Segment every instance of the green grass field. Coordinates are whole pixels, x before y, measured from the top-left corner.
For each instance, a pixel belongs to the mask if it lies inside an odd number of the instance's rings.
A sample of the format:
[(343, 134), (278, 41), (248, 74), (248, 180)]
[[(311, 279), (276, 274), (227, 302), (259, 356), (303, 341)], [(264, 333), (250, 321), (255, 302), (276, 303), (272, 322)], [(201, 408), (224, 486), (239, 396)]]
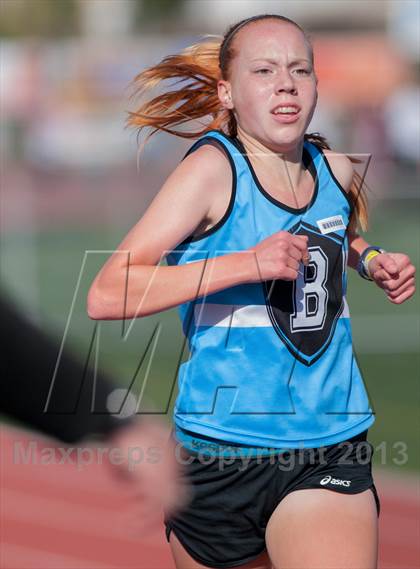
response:
[[(348, 297), (352, 316), (355, 349), (377, 419), (371, 430), (370, 441), (377, 447), (376, 462), (390, 468), (420, 471), (419, 436), (420, 429), (419, 406), (420, 401), (419, 316), (419, 296), (400, 306), (391, 305), (374, 285), (363, 280), (351, 270)], [(71, 309), (85, 251), (113, 250), (130, 227), (87, 230), (68, 228), (51, 231), (41, 231), (36, 234), (14, 233), (5, 234), (2, 239), (3, 287), (43, 326), (61, 342)], [(155, 410), (164, 414), (171, 409), (175, 394), (172, 390), (178, 361), (189, 356), (183, 348), (183, 338), (175, 309), (162, 314), (135, 321), (126, 339), (122, 339), (122, 322), (105, 322), (100, 325), (101, 334), (99, 358), (99, 366), (110, 373), (120, 386), (128, 386), (133, 381), (137, 393), (143, 386), (146, 403), (141, 409), (145, 412)], [(419, 260), (419, 201), (407, 201), (401, 202), (383, 202), (374, 212), (369, 241), (390, 250), (407, 252), (416, 265)], [(91, 282), (107, 255), (98, 253), (88, 255), (71, 315), (66, 342), (82, 359), (86, 359), (95, 324), (87, 317), (85, 309), (86, 295)], [(402, 444), (407, 445), (408, 460), (405, 459)], [(142, 384), (147, 375), (146, 387)]]

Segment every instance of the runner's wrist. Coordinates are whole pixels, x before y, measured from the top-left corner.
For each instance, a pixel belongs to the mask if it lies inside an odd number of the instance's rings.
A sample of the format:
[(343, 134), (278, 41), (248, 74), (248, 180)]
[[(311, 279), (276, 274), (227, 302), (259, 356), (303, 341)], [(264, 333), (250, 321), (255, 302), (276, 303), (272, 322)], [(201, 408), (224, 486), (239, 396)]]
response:
[(366, 280), (372, 281), (373, 280), (371, 272), (369, 267), (372, 260), (378, 255), (386, 252), (385, 250), (379, 247), (375, 246), (367, 246), (362, 252), (359, 257), (356, 269), (360, 276)]
[(234, 272), (238, 280), (237, 284), (256, 283), (261, 282), (260, 272), (258, 267), (258, 263), (255, 250), (246, 250), (231, 254), (233, 261), (232, 269)]

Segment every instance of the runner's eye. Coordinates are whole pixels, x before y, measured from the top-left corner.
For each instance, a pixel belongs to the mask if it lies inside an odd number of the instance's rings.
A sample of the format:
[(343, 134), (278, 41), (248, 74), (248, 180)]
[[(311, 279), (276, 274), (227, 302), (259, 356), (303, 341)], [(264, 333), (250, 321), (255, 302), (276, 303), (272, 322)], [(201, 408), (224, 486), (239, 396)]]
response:
[(255, 71), (255, 73), (257, 73), (266, 74), (271, 72), (271, 70), (267, 68), (262, 68)]

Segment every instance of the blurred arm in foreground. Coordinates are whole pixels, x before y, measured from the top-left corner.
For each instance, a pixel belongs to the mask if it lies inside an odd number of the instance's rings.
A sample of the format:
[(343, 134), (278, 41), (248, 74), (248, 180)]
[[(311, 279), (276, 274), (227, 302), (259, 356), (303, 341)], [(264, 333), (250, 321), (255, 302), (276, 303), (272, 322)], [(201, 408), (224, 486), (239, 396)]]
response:
[[(185, 493), (180, 485), (179, 469), (167, 426), (161, 421), (144, 417), (140, 420), (132, 417), (118, 418), (106, 410), (108, 397), (115, 389), (113, 382), (102, 373), (98, 372), (95, 384), (95, 407), (103, 412), (92, 411), (92, 390), (86, 387), (86, 377), (93, 372), (81, 363), (71, 354), (65, 351), (61, 355), (59, 370), (53, 392), (53, 401), (46, 413), (45, 406), (50, 390), (60, 346), (32, 323), (0, 294), (1, 317), (0, 322), (1, 356), (3, 372), (0, 384), (0, 413), (68, 444), (85, 439), (92, 445), (106, 444), (119, 449), (122, 459), (120, 464), (113, 466), (113, 471), (132, 484), (134, 491), (142, 497), (142, 506), (146, 505), (148, 511), (159, 511), (163, 509), (175, 509), (184, 502)], [(141, 461), (132, 468), (127, 459), (134, 448), (145, 450), (151, 448), (158, 449), (158, 461)], [(69, 412), (69, 404), (75, 401), (77, 406)]]

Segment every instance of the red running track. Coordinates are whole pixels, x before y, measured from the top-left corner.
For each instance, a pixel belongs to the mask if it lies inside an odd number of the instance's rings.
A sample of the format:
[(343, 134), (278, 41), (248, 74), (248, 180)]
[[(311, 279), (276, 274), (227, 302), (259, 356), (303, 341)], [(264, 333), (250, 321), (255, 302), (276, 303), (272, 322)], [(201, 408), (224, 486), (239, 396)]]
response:
[[(152, 530), (136, 526), (136, 512), (127, 486), (113, 475), (110, 468), (99, 464), (90, 464), (78, 469), (76, 464), (40, 464), (41, 444), (48, 447), (54, 446), (51, 441), (37, 438), (29, 432), (3, 427), (0, 436), (2, 453), (0, 466), (1, 484), (0, 526), (1, 532), (0, 568), (8, 569), (173, 569), (169, 548), (164, 536), (163, 525)], [(382, 505), (380, 520), (380, 569), (420, 569), (420, 485), (418, 480), (396, 478), (380, 472), (375, 478)], [(28, 464), (23, 463), (21, 451), (28, 448), (29, 441), (38, 441), (37, 448)]]

